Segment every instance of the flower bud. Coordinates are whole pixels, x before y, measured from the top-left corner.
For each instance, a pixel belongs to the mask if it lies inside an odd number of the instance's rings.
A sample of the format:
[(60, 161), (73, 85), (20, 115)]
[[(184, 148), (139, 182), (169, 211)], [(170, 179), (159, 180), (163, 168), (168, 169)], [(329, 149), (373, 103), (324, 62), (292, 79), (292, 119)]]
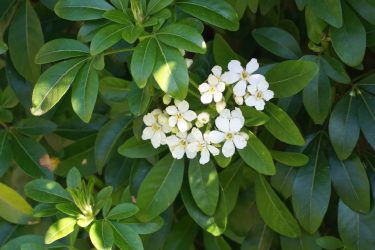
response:
[(225, 100), (223, 100), (221, 101), (216, 103), (216, 109), (218, 113), (222, 112), (225, 108), (226, 107), (226, 103)]
[(239, 105), (243, 105), (244, 101), (244, 98), (239, 96), (235, 96), (234, 99), (236, 104)]
[(169, 95), (165, 94), (163, 97), (163, 104), (168, 105), (171, 103), (172, 99), (173, 98)]
[(197, 118), (199, 122), (203, 124), (203, 125), (208, 123), (210, 118), (210, 116), (207, 112), (203, 112), (199, 114)]

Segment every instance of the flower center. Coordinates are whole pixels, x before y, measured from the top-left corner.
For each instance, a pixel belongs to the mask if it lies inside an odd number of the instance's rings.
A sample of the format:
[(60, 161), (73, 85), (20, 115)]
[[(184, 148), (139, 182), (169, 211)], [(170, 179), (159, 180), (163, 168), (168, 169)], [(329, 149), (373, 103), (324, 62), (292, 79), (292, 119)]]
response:
[(152, 130), (154, 131), (158, 131), (160, 128), (158, 124), (154, 123), (152, 126)]
[(233, 138), (233, 134), (232, 133), (228, 133), (225, 135), (225, 139), (228, 140), (232, 140)]
[(242, 79), (246, 80), (249, 76), (249, 75), (247, 71), (243, 71), (241, 75)]
[(199, 143), (198, 146), (198, 151), (202, 151), (203, 150), (205, 145), (203, 143)]
[(210, 93), (213, 94), (217, 91), (216, 90), (215, 87), (211, 86), (209, 90)]
[(185, 147), (186, 145), (186, 140), (182, 139), (181, 139), (179, 143), (180, 145)]
[(259, 101), (259, 99), (263, 99), (263, 93), (261, 91), (257, 91), (255, 96)]
[(176, 116), (177, 120), (179, 120), (183, 119), (183, 117), (181, 113), (178, 113)]

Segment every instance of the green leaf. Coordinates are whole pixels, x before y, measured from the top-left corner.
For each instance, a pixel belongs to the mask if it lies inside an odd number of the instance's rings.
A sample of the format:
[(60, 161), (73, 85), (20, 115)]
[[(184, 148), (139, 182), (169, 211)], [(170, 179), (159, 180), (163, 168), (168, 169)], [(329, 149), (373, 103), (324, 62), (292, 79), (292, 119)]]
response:
[(139, 210), (137, 206), (131, 203), (121, 203), (110, 210), (109, 214), (107, 215), (107, 219), (114, 220), (120, 220), (128, 218), (138, 213)]
[(39, 117), (30, 117), (25, 119), (24, 119), (17, 123), (15, 126), (18, 132), (28, 135), (32, 136), (35, 135), (46, 135), (52, 133), (57, 127), (57, 125), (51, 121), (45, 118)]
[(157, 38), (162, 42), (168, 45), (176, 48), (185, 50), (197, 53), (202, 53), (202, 54), (206, 52), (206, 45), (201, 35), (195, 29), (188, 25), (175, 23), (165, 26), (156, 33)]
[(40, 204), (36, 205), (33, 209), (33, 216), (40, 218), (41, 217), (49, 217), (57, 214), (58, 212), (58, 210), (56, 209), (54, 204), (49, 204), (43, 203), (45, 204)]
[(256, 204), (259, 212), (262, 218), (267, 225), (273, 230), (283, 235), (294, 238), (300, 236), (301, 232), (300, 228), (298, 223), (282, 201), (280, 199), (263, 176), (258, 174), (256, 180), (255, 184)]
[(270, 120), (264, 125), (269, 132), (275, 137), (281, 141), (294, 145), (298, 145), (300, 146), (304, 144), (304, 140), (298, 128), (290, 117), (289, 117), (287, 113), (273, 103), (267, 103), (265, 110), (266, 114), (270, 117)]
[(311, 80), (318, 74), (318, 67), (316, 63), (306, 61), (298, 60), (290, 60), (278, 64), (271, 68), (266, 74), (266, 78), (270, 85), (270, 89), (274, 92), (276, 98), (280, 98), (289, 97), (294, 95), (301, 91), (304, 87), (308, 85)]
[(132, 75), (134, 80), (141, 89), (146, 85), (148, 79), (152, 73), (154, 69), (156, 59), (157, 47), (157, 43), (155, 39), (151, 38), (148, 38), (141, 41), (134, 50), (132, 58), (130, 67)]
[(74, 167), (69, 170), (69, 171), (66, 178), (67, 186), (68, 188), (75, 189), (81, 186), (81, 175), (79, 171), (76, 167)]
[(269, 118), (266, 114), (251, 107), (243, 106), (242, 105), (241, 110), (243, 115), (245, 119), (245, 126), (250, 127), (256, 126), (260, 126), (268, 122)]
[(104, 0), (94, 0), (96, 1), (88, 0), (82, 0), (78, 1), (74, 0), (59, 0), (55, 6), (54, 10), (57, 15), (62, 18), (68, 20), (75, 21), (90, 20), (101, 19), (104, 12), (114, 8)]
[(69, 217), (64, 218), (60, 219), (49, 227), (46, 233), (45, 238), (45, 244), (50, 244), (68, 235), (74, 231), (76, 224), (76, 219)]
[(358, 110), (358, 121), (361, 129), (368, 143), (374, 148), (375, 148), (375, 98), (371, 95), (364, 92), (360, 95), (361, 99)]
[(298, 169), (294, 167), (288, 167), (281, 164), (277, 164), (277, 170), (276, 174), (271, 177), (271, 183), (272, 187), (286, 199), (290, 197), (292, 194), (292, 192), (294, 180), (298, 171)]
[(5, 108), (14, 108), (19, 103), (17, 98), (13, 90), (8, 85), (0, 95), (0, 107)]
[(301, 153), (291, 152), (278, 151), (272, 150), (271, 153), (272, 157), (277, 161), (287, 166), (297, 167), (301, 167), (306, 165), (309, 161), (309, 157)]
[(165, 150), (165, 147), (160, 147), (156, 149), (153, 147), (149, 140), (139, 140), (135, 137), (132, 137), (123, 143), (118, 149), (118, 153), (128, 158), (148, 158), (156, 155)]
[(146, 112), (151, 100), (151, 86), (149, 85), (145, 86), (142, 90), (137, 85), (133, 83), (129, 92), (128, 99), (127, 97), (128, 101), (129, 108), (132, 114), (136, 115), (134, 116), (139, 116), (145, 113)]
[(181, 0), (177, 1), (177, 7), (178, 7), (185, 12), (214, 26), (232, 31), (238, 30), (239, 26), (239, 22), (237, 14), (230, 4), (224, 1), (216, 0), (208, 0), (204, 1), (194, 0)]
[(140, 211), (137, 216), (140, 220), (145, 221), (151, 220), (168, 208), (176, 198), (182, 184), (184, 168), (184, 164), (183, 160), (179, 160), (173, 159), (171, 155), (169, 154), (156, 163), (143, 181), (138, 191), (137, 200), (137, 206), (139, 207)]
[(127, 26), (125, 26), (121, 24), (110, 24), (100, 29), (94, 36), (90, 45), (90, 52), (92, 55), (96, 55), (100, 53), (109, 48), (121, 40), (122, 36), (121, 35)]
[(19, 224), (31, 224), (36, 222), (32, 215), (33, 213), (32, 208), (28, 202), (19, 194), (14, 190), (8, 186), (0, 182), (0, 217), (12, 223)]
[(222, 188), (225, 197), (226, 209), (228, 214), (232, 211), (236, 204), (240, 187), (242, 177), (243, 163), (237, 163), (227, 167), (227, 168), (220, 172), (219, 176), (220, 184)]
[(108, 161), (113, 153), (116, 149), (116, 144), (117, 146), (118, 141), (131, 121), (131, 117), (128, 115), (119, 115), (119, 116), (105, 124), (100, 130), (96, 139), (95, 146), (95, 159), (98, 171), (101, 172), (104, 166)]
[(268, 175), (272, 175), (276, 173), (276, 171), (271, 155), (269, 151), (266, 147), (252, 132), (248, 132), (249, 138), (247, 142), (247, 146), (243, 149), (238, 150), (239, 153), (244, 162), (249, 166), (253, 168), (258, 172), (262, 174)]
[(220, 34), (215, 34), (214, 40), (213, 43), (213, 53), (215, 61), (215, 62), (223, 68), (227, 68), (228, 63), (232, 60), (236, 60), (240, 61), (244, 63), (243, 59), (238, 55), (233, 50), (231, 47)]
[(302, 234), (299, 238), (295, 239), (284, 237), (280, 237), (281, 246), (283, 250), (287, 250), (291, 249), (296, 250), (320, 250), (322, 249), (318, 246), (316, 242), (315, 235), (310, 235), (306, 233), (302, 233)]
[(338, 219), (337, 217), (338, 224), (338, 228), (339, 234), (343, 242), (346, 249), (365, 250), (369, 249), (369, 246), (374, 246), (374, 237), (375, 213), (375, 209), (372, 209), (372, 211), (366, 215), (354, 212), (342, 202), (340, 200), (338, 208)]
[(91, 226), (89, 231), (90, 239), (92, 243), (97, 249), (104, 250), (111, 250), (114, 242), (114, 236), (112, 228), (110, 223), (104, 220), (101, 220), (97, 221)]
[(157, 57), (155, 65), (153, 72), (153, 76), (161, 89), (168, 94), (177, 99), (182, 100), (187, 96), (188, 90), (189, 78), (186, 64), (184, 59), (179, 50), (175, 48), (170, 47), (161, 43), (157, 40), (158, 48)]
[(203, 236), (204, 245), (206, 250), (231, 250), (231, 248), (230, 246), (222, 236), (215, 237), (210, 234), (206, 233), (204, 233)]
[(259, 2), (259, 6), (260, 12), (263, 16), (267, 15), (279, 2), (279, 0), (265, 0), (267, 1), (260, 0)]
[(78, 73), (74, 80), (73, 84), (73, 88), (72, 92), (71, 101), (73, 109), (78, 116), (85, 122), (87, 123), (91, 120), (92, 112), (93, 112), (97, 97), (99, 88), (99, 79), (98, 72), (94, 69), (93, 65), (94, 59), (89, 62), (85, 63)]
[(336, 105), (331, 114), (329, 125), (329, 136), (333, 147), (339, 159), (343, 160), (349, 157), (357, 143), (359, 136), (360, 128), (358, 123), (357, 114), (357, 101), (356, 97), (349, 94), (344, 96), (340, 100)]
[(38, 78), (41, 70), (40, 65), (35, 64), (34, 60), (37, 53), (44, 43), (44, 38), (39, 18), (28, 0), (18, 9), (9, 28), (9, 35), (8, 39), (9, 51), (14, 66), (23, 77), (29, 81), (35, 82)]
[(312, 9), (311, 6), (308, 5), (305, 10), (305, 17), (307, 34), (308, 38), (313, 42), (317, 44), (319, 44), (324, 36), (324, 32), (326, 27), (327, 27), (327, 23), (318, 17), (316, 15)]
[(344, 161), (340, 160), (333, 154), (331, 154), (329, 159), (330, 167), (330, 173), (333, 185), (337, 193), (344, 203), (352, 209), (362, 213), (367, 213), (370, 208), (370, 185), (365, 168), (362, 163), (358, 156), (354, 155), (348, 159)]
[(349, 0), (347, 1), (351, 6), (360, 16), (373, 25), (375, 25), (375, 18), (373, 14), (375, 11), (375, 2), (372, 0)]
[(155, 13), (160, 11), (168, 6), (173, 3), (173, 0), (150, 0), (147, 6), (146, 13), (146, 15), (151, 15)]
[(36, 179), (26, 184), (24, 190), (25, 188), (25, 194), (30, 198), (39, 202), (48, 203), (58, 203), (71, 201), (71, 199), (69, 194), (65, 189), (64, 190), (60, 184), (54, 181), (45, 179)]
[(119, 223), (111, 222), (111, 225), (114, 237), (114, 242), (117, 247), (121, 250), (126, 250), (130, 249), (135, 250), (144, 250), (143, 246), (142, 241), (138, 234), (133, 231), (128, 225)]
[(271, 27), (267, 27), (263, 28), (258, 28), (252, 31), (252, 35), (259, 45), (265, 49), (278, 56), (288, 59), (298, 59), (302, 54), (301, 50), (298, 43), (292, 35), (285, 31), (279, 28)]
[(38, 64), (44, 64), (58, 61), (70, 58), (86, 56), (89, 56), (89, 48), (84, 44), (76, 40), (72, 39), (66, 39), (60, 38), (62, 39), (57, 39), (50, 41), (43, 45), (37, 54), (34, 61)]
[(307, 166), (299, 169), (294, 181), (292, 199), (293, 207), (297, 218), (304, 229), (309, 233), (315, 233), (318, 229), (328, 208), (331, 192), (331, 186), (329, 174), (328, 162), (323, 153), (321, 147), (321, 137), (309, 154), (310, 160)]
[(116, 8), (125, 12), (127, 10), (129, 2), (129, 0), (110, 0), (110, 1)]
[(197, 158), (190, 161), (188, 172), (188, 176), (190, 187), (191, 192), (194, 199), (198, 207), (205, 213), (210, 216), (214, 215), (218, 203), (219, 197), (219, 181), (217, 172), (215, 166), (210, 162), (204, 165), (199, 164), (199, 160)]
[(324, 236), (316, 239), (316, 243), (321, 247), (325, 249), (340, 249), (344, 247), (344, 246), (341, 240), (333, 236)]
[(341, 5), (340, 0), (322, 0), (320, 1), (310, 1), (309, 4), (311, 7), (314, 14), (328, 23), (334, 27), (339, 28), (342, 26), (343, 22), (343, 18)]
[(33, 107), (31, 111), (33, 114), (39, 116), (47, 112), (56, 105), (59, 101), (65, 94), (68, 90), (73, 82), (79, 70), (83, 64), (87, 59), (72, 59), (65, 61), (61, 62), (47, 69), (41, 76), (38, 81), (35, 85), (33, 92), (32, 99)]
[(194, 245), (194, 241), (196, 237), (198, 232), (198, 228), (195, 222), (191, 219), (189, 215), (186, 214), (185, 216), (181, 218), (178, 222), (178, 224), (173, 225), (173, 226), (166, 239), (166, 241), (164, 245), (163, 250), (172, 250), (176, 249), (183, 250), (188, 250)]
[(106, 11), (103, 15), (103, 17), (113, 22), (120, 24), (131, 24), (131, 20), (127, 12), (126, 12), (119, 10), (108, 10), (110, 11)]
[(320, 66), (330, 78), (337, 82), (346, 84), (350, 82), (350, 78), (346, 72), (345, 68), (344, 67), (341, 62), (333, 57), (327, 56), (329, 55), (325, 55), (321, 57), (319, 58), (321, 58), (320, 62), (322, 62)]
[(136, 25), (130, 24), (132, 25), (128, 25), (122, 33), (122, 38), (127, 42), (131, 44), (132, 44), (137, 40), (144, 30), (144, 27)]
[(37, 142), (30, 138), (25, 137), (14, 134), (12, 134), (11, 146), (12, 150), (12, 154), (15, 156), (18, 155), (14, 159), (19, 166), (27, 174), (35, 178), (40, 177), (46, 175), (46, 169), (43, 169), (39, 161), (44, 157), (45, 157), (46, 153), (45, 149)]
[(100, 79), (99, 89), (101, 96), (105, 101), (112, 102), (120, 102), (124, 101), (129, 91), (131, 82), (127, 81), (123, 79), (110, 76), (105, 77)]
[[(331, 35), (332, 45), (339, 58), (346, 64), (353, 67), (358, 66), (362, 61), (364, 57), (366, 46), (366, 32), (360, 20), (356, 15), (347, 5), (343, 5), (343, 14), (344, 22), (341, 28), (337, 28), (331, 27)], [(353, 46), (354, 43), (357, 46)]]
[(11, 147), (9, 144), (9, 135), (8, 133), (4, 131), (0, 131), (0, 177), (2, 177), (7, 171), (10, 165), (13, 158), (12, 157)]
[[(56, 204), (55, 206), (57, 210), (69, 216), (71, 216), (77, 218), (81, 213), (81, 211), (73, 204), (75, 203), (58, 203), (60, 204)], [(82, 219), (78, 219), (78, 226), (79, 224), (80, 226), (79, 221), (80, 220)]]

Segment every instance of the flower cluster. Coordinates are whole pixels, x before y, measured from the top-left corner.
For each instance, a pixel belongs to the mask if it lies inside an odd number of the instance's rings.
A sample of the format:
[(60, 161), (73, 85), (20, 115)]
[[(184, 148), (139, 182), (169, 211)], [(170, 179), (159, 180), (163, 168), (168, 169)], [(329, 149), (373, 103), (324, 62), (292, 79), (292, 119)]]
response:
[(268, 89), (269, 85), (264, 76), (259, 74), (253, 74), (259, 67), (256, 59), (252, 59), (246, 66), (246, 69), (242, 67), (239, 61), (233, 60), (228, 64), (228, 71), (224, 72), (220, 66), (213, 66), (212, 73), (208, 76), (207, 81), (199, 85), (198, 89), (201, 94), (200, 99), (203, 104), (215, 103), (217, 114), (214, 124), (211, 121), (209, 112), (201, 112), (198, 114), (194, 111), (189, 109), (189, 103), (185, 100), (174, 100), (174, 105), (169, 105), (172, 101), (172, 97), (165, 95), (163, 98), (163, 103), (168, 105), (163, 112), (161, 109), (156, 109), (144, 116), (143, 120), (146, 126), (142, 135), (142, 140), (150, 140), (154, 148), (158, 148), (162, 145), (167, 145), (174, 158), (181, 159), (185, 156), (191, 160), (200, 154), (200, 164), (206, 164), (210, 159), (211, 155), (215, 156), (220, 155), (220, 150), (225, 157), (230, 157), (234, 155), (236, 149), (242, 149), (246, 147), (249, 136), (247, 132), (243, 131), (245, 120), (240, 109), (237, 107), (231, 110), (226, 107), (230, 96), (225, 95), (225, 91), (229, 86), (233, 86), (232, 92), (234, 100), (234, 104), (239, 105), (245, 104), (258, 110), (264, 110), (265, 102), (273, 98), (273, 92)]

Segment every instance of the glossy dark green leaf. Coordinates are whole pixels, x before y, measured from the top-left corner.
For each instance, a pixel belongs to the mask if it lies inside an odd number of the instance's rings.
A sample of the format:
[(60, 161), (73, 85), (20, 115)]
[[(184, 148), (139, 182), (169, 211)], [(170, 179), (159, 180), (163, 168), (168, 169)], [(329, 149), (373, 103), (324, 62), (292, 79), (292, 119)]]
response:
[(375, 25), (375, 18), (373, 14), (375, 11), (375, 2), (372, 0), (349, 0), (347, 1), (358, 14), (367, 21), (372, 24)]
[(175, 199), (181, 186), (183, 178), (184, 166), (183, 160), (178, 160), (174, 159), (169, 154), (155, 164), (142, 183), (139, 189), (137, 197), (137, 206), (141, 209), (137, 217), (143, 221), (151, 220), (168, 208)]
[(325, 22), (316, 15), (312, 9), (311, 6), (307, 6), (305, 10), (305, 17), (307, 34), (309, 39), (313, 42), (317, 44), (319, 44), (323, 38), (324, 36), (324, 31), (327, 25), (327, 23)]
[(173, 0), (150, 0), (148, 4), (147, 5), (146, 14), (151, 15), (155, 13), (160, 11), (165, 8), (169, 5), (173, 3)]
[(325, 55), (321, 57), (321, 67), (330, 78), (340, 83), (344, 83), (346, 84), (350, 82), (350, 78), (346, 72), (345, 68), (344, 67), (341, 62), (333, 57), (327, 56), (329, 55)]
[(165, 150), (165, 148), (161, 147), (155, 149), (150, 142), (151, 141), (139, 140), (135, 137), (132, 137), (123, 143), (118, 149), (118, 153), (128, 158), (148, 158), (156, 155)]
[(223, 190), (226, 200), (225, 198), (227, 212), (229, 213), (232, 211), (236, 204), (240, 187), (242, 176), (243, 163), (237, 163), (227, 167), (227, 168), (220, 172), (219, 175), (220, 184)]
[(165, 92), (170, 95), (174, 98), (182, 100), (186, 97), (188, 90), (189, 78), (186, 64), (184, 59), (179, 50), (163, 44), (158, 41), (158, 49), (156, 63), (153, 71), (153, 75), (160, 88)]
[(322, 150), (321, 139), (318, 141), (309, 154), (310, 160), (306, 166), (299, 169), (294, 181), (292, 199), (293, 207), (297, 218), (303, 228), (309, 233), (315, 233), (321, 224), (324, 216), (328, 208), (331, 192), (331, 186), (327, 159), (326, 159)]
[(375, 99), (373, 96), (366, 93), (364, 93), (360, 95), (360, 99), (361, 98), (358, 110), (358, 121), (361, 129), (366, 139), (370, 145), (375, 149)]
[(272, 187), (286, 199), (289, 198), (292, 194), (293, 187), (294, 181), (298, 171), (298, 169), (293, 167), (288, 167), (281, 164), (277, 164), (276, 166), (277, 170), (276, 174), (271, 177), (271, 183)]
[(143, 246), (142, 241), (138, 234), (133, 231), (128, 225), (120, 223), (110, 222), (112, 228), (114, 239), (114, 244), (121, 250), (126, 250), (130, 249), (135, 250), (144, 250)]
[(56, 39), (48, 42), (41, 47), (37, 54), (35, 58), (35, 62), (39, 64), (44, 64), (48, 63), (76, 57), (87, 56), (89, 55), (89, 48), (84, 44), (76, 40), (72, 39), (66, 39), (62, 38), (60, 39)]
[(116, 10), (110, 10), (106, 11), (103, 15), (103, 17), (113, 22), (120, 24), (131, 24), (131, 19), (128, 14), (128, 13), (121, 10), (114, 9)]
[(257, 111), (255, 108), (244, 106), (240, 108), (245, 119), (245, 126), (249, 126), (250, 127), (255, 126), (259, 126), (265, 124), (267, 121), (268, 123), (269, 118), (266, 114), (260, 111)]
[(343, 160), (349, 157), (357, 143), (359, 136), (360, 129), (357, 117), (357, 98), (349, 94), (342, 97), (340, 101), (337, 103), (332, 112), (329, 123), (329, 136), (333, 147), (339, 159)]
[(131, 203), (122, 203), (116, 206), (111, 209), (107, 216), (107, 219), (114, 220), (120, 220), (128, 218), (136, 214), (139, 210), (137, 206)]
[(307, 164), (309, 160), (309, 157), (301, 153), (291, 152), (278, 151), (272, 150), (271, 153), (273, 159), (287, 166), (298, 167), (299, 167), (303, 166)]
[(129, 1), (130, 0), (110, 0), (111, 3), (118, 9), (124, 11), (126, 11), (128, 7)]
[(39, 116), (47, 112), (56, 105), (59, 101), (65, 94), (68, 90), (76, 77), (78, 71), (84, 63), (86, 59), (72, 59), (67, 61), (61, 62), (47, 69), (41, 76), (35, 86), (32, 97), (33, 108), (31, 110), (33, 114)]
[(98, 249), (105, 250), (111, 250), (114, 242), (114, 235), (110, 222), (108, 222), (104, 220), (100, 220), (98, 221), (97, 221), (91, 226), (89, 231), (90, 239), (93, 245)]
[(53, 122), (45, 118), (39, 117), (31, 117), (22, 120), (15, 125), (15, 127), (17, 131), (26, 135), (32, 135), (30, 136), (37, 135), (46, 135), (52, 133), (57, 127), (57, 125)]
[(40, 65), (35, 64), (34, 60), (37, 53), (44, 43), (43, 33), (39, 19), (30, 2), (27, 0), (21, 6), (16, 13), (9, 28), (9, 32), (8, 43), (10, 56), (14, 65), (18, 72), (26, 79), (33, 82), (38, 79), (40, 72)]
[[(344, 20), (343, 24), (341, 28), (337, 28), (331, 27), (331, 35), (332, 45), (339, 58), (346, 64), (353, 67), (358, 66), (362, 61), (364, 57), (366, 46), (366, 32), (360, 20), (356, 15), (347, 5), (343, 5), (343, 16)], [(313, 2), (319, 2), (318, 0)], [(352, 46), (354, 44), (357, 46)]]
[(330, 173), (333, 185), (337, 193), (344, 203), (352, 209), (362, 213), (367, 213), (370, 208), (370, 188), (369, 181), (367, 176), (366, 171), (361, 161), (358, 157), (354, 155), (345, 161), (339, 160), (336, 156), (332, 154), (329, 159), (330, 167)]
[(254, 168), (258, 172), (262, 174), (271, 175), (275, 174), (276, 170), (273, 162), (272, 157), (269, 151), (263, 143), (253, 133), (249, 132), (249, 138), (247, 142), (247, 146), (243, 149), (238, 150), (239, 153), (244, 162), (250, 167)]
[(198, 231), (198, 227), (195, 222), (191, 219), (189, 215), (187, 214), (182, 218), (177, 222), (179, 223), (174, 224), (166, 239), (165, 245), (164, 245), (163, 249), (166, 250), (172, 250), (176, 249), (183, 250), (189, 250), (194, 245), (194, 241), (197, 235)]
[(211, 217), (215, 212), (219, 198), (219, 181), (217, 171), (212, 162), (204, 165), (200, 165), (197, 158), (190, 161), (188, 173), (188, 177), (191, 191), (193, 197), (198, 207), (205, 213)]
[[(69, 216), (76, 217), (78, 217), (81, 213), (81, 211), (72, 203), (58, 203), (60, 204), (56, 204), (56, 206), (55, 206), (57, 210)], [(79, 223), (77, 224), (80, 225)], [(79, 220), (77, 221), (79, 222)]]
[(267, 27), (263, 28), (258, 28), (252, 31), (252, 34), (254, 38), (260, 46), (274, 54), (287, 59), (298, 59), (302, 54), (301, 50), (297, 42), (293, 36), (284, 30), (279, 28), (271, 27)]
[(321, 250), (321, 249), (315, 241), (315, 237), (306, 233), (303, 233), (300, 238), (294, 239), (282, 236), (280, 239), (282, 250), (287, 250), (291, 249), (296, 250)]
[(0, 177), (1, 177), (5, 174), (8, 169), (10, 165), (12, 160), (12, 156), (11, 147), (9, 144), (10, 135), (6, 132), (4, 131), (0, 131)]
[(71, 199), (69, 194), (65, 189), (64, 190), (60, 184), (54, 181), (45, 179), (36, 179), (26, 184), (24, 189), (27, 196), (32, 199), (40, 202), (47, 203), (54, 203), (67, 202), (71, 201)]
[(118, 24), (110, 24), (101, 29), (93, 36), (92, 41), (90, 45), (90, 52), (92, 55), (96, 55), (100, 53), (109, 48), (121, 40), (121, 35), (127, 26), (126, 25)]
[(50, 244), (68, 235), (73, 232), (76, 226), (76, 219), (69, 217), (64, 218), (60, 219), (49, 227), (46, 233), (45, 238), (45, 242), (46, 244)]
[(343, 16), (342, 11), (341, 4), (340, 0), (321, 0), (317, 1), (310, 1), (309, 4), (311, 7), (315, 15), (322, 19), (334, 27), (339, 28), (342, 26), (343, 20)]
[(131, 82), (128, 81), (123, 79), (110, 76), (105, 77), (100, 79), (99, 90), (100, 93), (102, 98), (106, 101), (111, 102), (120, 102), (124, 101), (130, 89)]
[(156, 59), (157, 49), (157, 43), (155, 39), (151, 38), (148, 38), (141, 41), (137, 46), (134, 51), (132, 58), (130, 68), (131, 66), (131, 72), (134, 80), (141, 89), (146, 85), (148, 79), (152, 73), (154, 69)]
[(195, 17), (215, 26), (232, 31), (239, 29), (239, 21), (237, 15), (235, 11), (231, 6), (231, 5), (224, 1), (214, 0), (198, 1), (200, 0), (177, 0), (177, 6), (185, 12)]
[(98, 171), (101, 172), (104, 166), (108, 161), (114, 152), (115, 152), (118, 141), (131, 121), (131, 117), (128, 115), (120, 115), (115, 118), (104, 125), (99, 132), (95, 144), (95, 159)]
[(68, 189), (69, 188), (73, 189), (77, 188), (81, 186), (81, 175), (79, 171), (76, 167), (72, 167), (74, 168), (70, 169), (68, 173), (66, 179)]
[(128, 103), (130, 111), (130, 112), (136, 116), (140, 116), (146, 112), (151, 100), (151, 86), (146, 86), (142, 89), (140, 89), (137, 85), (133, 83), (131, 86), (128, 97)]
[(316, 239), (316, 243), (321, 247), (325, 249), (340, 249), (344, 247), (344, 246), (341, 240), (333, 236), (324, 236)]
[(54, 10), (57, 15), (62, 18), (68, 20), (75, 21), (90, 20), (101, 19), (104, 12), (114, 8), (104, 0), (94, 0), (96, 1), (88, 0), (82, 0), (78, 1), (74, 0), (59, 0), (55, 6)]
[(300, 145), (300, 146), (304, 144), (304, 140), (298, 128), (293, 121), (288, 115), (287, 113), (277, 106), (271, 103), (268, 103), (265, 108), (265, 112), (271, 119), (264, 125), (269, 132), (278, 139), (289, 144), (296, 145)]
[(138, 38), (142, 33), (144, 30), (143, 26), (135, 25), (132, 24), (127, 26), (126, 27), (122, 33), (122, 38), (127, 42), (131, 44), (133, 44)]
[(298, 60), (290, 60), (278, 64), (272, 67), (266, 74), (266, 78), (270, 85), (270, 89), (274, 92), (276, 98), (282, 98), (292, 96), (296, 94), (309, 84), (309, 83), (318, 73), (318, 67), (316, 63), (306, 61)]
[(228, 63), (232, 60), (238, 60), (244, 62), (242, 58), (234, 52), (232, 48), (231, 47), (220, 34), (216, 34), (213, 41), (213, 53), (215, 61), (215, 62), (223, 68), (227, 68)]

